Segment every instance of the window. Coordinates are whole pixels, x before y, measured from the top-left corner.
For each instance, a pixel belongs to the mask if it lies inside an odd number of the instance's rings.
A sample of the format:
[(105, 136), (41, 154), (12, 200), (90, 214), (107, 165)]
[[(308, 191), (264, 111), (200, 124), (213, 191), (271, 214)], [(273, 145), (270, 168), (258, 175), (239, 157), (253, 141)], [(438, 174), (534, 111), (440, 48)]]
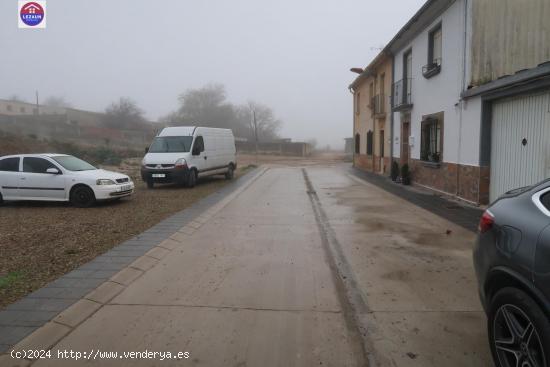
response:
[(373, 153), (373, 132), (369, 130), (367, 133), (367, 145), (366, 147), (367, 151), (367, 155), (372, 155)]
[(61, 165), (66, 169), (70, 171), (83, 171), (96, 170), (97, 168), (86, 162), (73, 156), (56, 156), (51, 158)]
[(356, 134), (355, 137), (355, 152), (356, 154), (360, 154), (360, 134)]
[(540, 200), (543, 205), (549, 210), (550, 210), (550, 192), (543, 195)]
[(20, 113), (25, 113), (26, 111), (25, 107), (20, 107)]
[(427, 65), (423, 67), (423, 73), (424, 77), (429, 78), (437, 74), (441, 71), (442, 59), (442, 28), (440, 23), (437, 27), (432, 30), (429, 34), (428, 57), (428, 61)]
[(20, 158), (16, 157), (12, 158), (7, 158), (0, 160), (0, 171), (9, 172), (18, 172), (19, 170), (19, 166)]
[(58, 168), (54, 164), (45, 159), (40, 158), (28, 157), (23, 158), (23, 171), (30, 173), (47, 173), (47, 169), (52, 168)]
[(180, 137), (176, 136), (168, 136), (164, 137), (159, 137), (155, 138), (150, 148), (149, 153), (170, 153), (189, 152), (193, 138), (190, 136), (184, 136)]
[(429, 116), (421, 123), (421, 160), (429, 162), (437, 163), (441, 162), (442, 129), (442, 119), (434, 116)]
[(11, 105), (7, 105), (6, 110), (7, 108), (7, 111), (11, 112), (12, 110), (12, 106)]
[(359, 114), (360, 112), (360, 105), (361, 101), (360, 94), (359, 91), (356, 95), (356, 107), (355, 105), (356, 110), (356, 114)]
[(202, 152), (205, 150), (203, 137), (201, 136), (197, 136), (195, 140), (193, 149), (194, 151), (197, 150), (198, 152)]

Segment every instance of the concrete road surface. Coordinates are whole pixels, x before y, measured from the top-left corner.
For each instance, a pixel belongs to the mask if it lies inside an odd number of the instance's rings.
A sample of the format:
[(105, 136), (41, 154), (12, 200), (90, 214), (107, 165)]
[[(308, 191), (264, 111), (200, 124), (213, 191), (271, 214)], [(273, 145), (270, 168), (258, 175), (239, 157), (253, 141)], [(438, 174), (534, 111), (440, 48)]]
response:
[[(472, 234), (385, 192), (351, 177), (339, 166), (326, 167), (293, 167), (268, 169), (247, 186), (184, 228), (169, 241), (122, 273), (44, 328), (22, 342), (19, 347), (39, 346), (42, 341), (61, 339), (52, 348), (53, 358), (40, 360), (32, 365), (41, 366), (97, 365), (106, 366), (368, 366), (486, 366), (490, 365), (485, 334), (485, 321), (477, 298), (471, 263)], [(130, 358), (123, 352), (182, 352), (178, 359), (157, 359)], [(58, 350), (85, 353), (90, 360), (58, 359)], [(118, 352), (117, 357), (99, 359), (103, 352)]]

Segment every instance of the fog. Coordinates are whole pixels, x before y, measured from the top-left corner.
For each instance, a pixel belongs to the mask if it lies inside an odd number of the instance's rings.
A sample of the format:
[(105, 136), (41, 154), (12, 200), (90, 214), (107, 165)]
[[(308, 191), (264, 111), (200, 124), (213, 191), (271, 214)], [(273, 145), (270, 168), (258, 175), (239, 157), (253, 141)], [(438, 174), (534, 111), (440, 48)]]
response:
[(316, 139), (320, 145), (342, 148), (344, 138), (352, 135), (352, 99), (347, 88), (355, 75), (349, 72), (350, 67), (364, 67), (422, 5), (422, 0), (385, 0), (298, 1), (218, 0), (203, 1), (87, 0), (48, 0), (47, 5), (47, 29), (17, 29), (18, 6), (16, 0), (3, 0), (0, 4), (0, 99), (15, 95), (33, 102), (36, 89), (41, 97), (62, 96), (76, 108), (102, 112), (108, 104), (122, 96), (130, 97), (144, 110), (148, 119), (155, 120), (178, 108), (177, 96), (190, 88), (198, 88), (209, 83), (220, 83), (226, 86), (228, 98), (232, 103), (241, 104), (253, 100), (270, 106), (283, 124), (279, 135), (297, 140)]

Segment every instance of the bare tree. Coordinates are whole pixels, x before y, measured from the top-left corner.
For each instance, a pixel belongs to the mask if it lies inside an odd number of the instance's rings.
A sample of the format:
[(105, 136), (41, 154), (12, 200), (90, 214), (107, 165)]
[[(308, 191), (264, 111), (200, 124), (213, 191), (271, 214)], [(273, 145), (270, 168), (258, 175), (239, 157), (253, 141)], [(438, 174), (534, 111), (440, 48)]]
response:
[(10, 101), (17, 102), (26, 102), (16, 94), (12, 94), (12, 95), (8, 97), (9, 102)]
[[(246, 106), (242, 106), (240, 109), (240, 117), (243, 123), (247, 125), (248, 129), (248, 137), (254, 137), (255, 128), (257, 127), (258, 139), (264, 141), (278, 138), (278, 133), (282, 124), (282, 122), (276, 118), (272, 109), (266, 105), (252, 101), (249, 101)], [(254, 115), (256, 122), (256, 127), (254, 125)]]
[(253, 111), (256, 111), (256, 117), (259, 139), (264, 140), (271, 140), (277, 137), (281, 122), (276, 118), (272, 109), (265, 105), (251, 101), (245, 105), (235, 106), (227, 101), (226, 88), (220, 84), (210, 84), (201, 88), (188, 90), (179, 97), (180, 106), (178, 110), (163, 117), (160, 122), (170, 125), (197, 125), (211, 127), (227, 128), (232, 129), (235, 136), (254, 140)]
[(148, 127), (147, 121), (144, 117), (144, 113), (133, 100), (125, 97), (121, 97), (118, 102), (111, 103), (105, 110), (104, 125), (108, 127), (122, 129), (144, 129)]

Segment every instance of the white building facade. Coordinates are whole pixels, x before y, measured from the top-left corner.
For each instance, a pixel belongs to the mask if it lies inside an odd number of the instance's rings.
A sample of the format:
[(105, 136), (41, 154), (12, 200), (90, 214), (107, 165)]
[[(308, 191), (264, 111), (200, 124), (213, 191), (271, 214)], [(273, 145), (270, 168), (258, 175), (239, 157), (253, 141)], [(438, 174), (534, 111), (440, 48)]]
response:
[[(392, 158), (402, 165), (409, 164), (414, 184), (452, 195), (476, 204), (487, 204), (508, 190), (532, 184), (550, 176), (550, 64), (550, 45), (544, 41), (550, 39), (550, 28), (541, 24), (529, 25), (534, 15), (550, 13), (550, 9), (543, 0), (534, 0), (527, 6), (521, 6), (512, 0), (503, 0), (494, 5), (494, 0), (429, 0), (399, 32), (386, 48), (393, 56), (392, 121)], [(508, 32), (497, 31), (505, 23), (510, 25)], [(524, 55), (518, 62), (518, 54)]]

